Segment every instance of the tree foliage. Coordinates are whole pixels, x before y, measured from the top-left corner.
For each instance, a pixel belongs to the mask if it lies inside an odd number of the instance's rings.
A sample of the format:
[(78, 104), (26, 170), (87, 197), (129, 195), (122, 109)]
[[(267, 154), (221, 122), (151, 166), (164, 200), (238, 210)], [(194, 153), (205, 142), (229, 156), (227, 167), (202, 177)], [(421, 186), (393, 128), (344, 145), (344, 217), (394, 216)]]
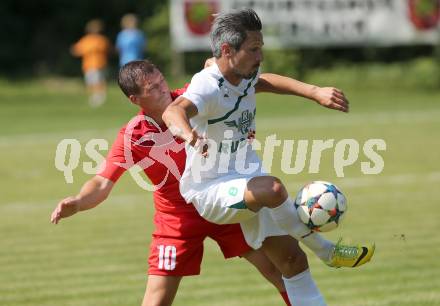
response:
[[(72, 57), (69, 53), (69, 46), (83, 35), (85, 22), (93, 18), (101, 18), (106, 24), (105, 33), (113, 43), (120, 28), (120, 18), (127, 12), (138, 14), (142, 22), (141, 26), (148, 37), (147, 57), (152, 59), (165, 73), (171, 72), (173, 63), (170, 35), (169, 5), (167, 1), (155, 0), (75, 0), (41, 0), (37, 1), (19, 0), (1, 0), (0, 5), (0, 18), (2, 26), (0, 33), (0, 75), (8, 77), (17, 76), (29, 76), (53, 74), (58, 75), (80, 75), (79, 60)], [(424, 46), (407, 46), (387, 48), (345, 48), (274, 50), (265, 50), (264, 70), (303, 78), (310, 69), (319, 69), (348, 64), (388, 63), (405, 62), (420, 57), (435, 57), (440, 68), (440, 47)], [(185, 71), (190, 74), (199, 71), (206, 58), (210, 56), (210, 52), (194, 52), (185, 54), (183, 60)], [(110, 67), (117, 68), (117, 54), (113, 54)]]
[[(71, 57), (69, 50), (70, 45), (83, 35), (85, 23), (92, 18), (100, 18), (104, 21), (106, 26), (105, 33), (112, 42), (120, 28), (120, 19), (122, 15), (129, 12), (137, 14), (141, 19), (149, 18), (159, 6), (166, 6), (166, 2), (155, 0), (126, 0), (122, 1), (116, 0), (41, 0), (37, 1), (19, 0), (1, 0), (0, 5), (0, 18), (2, 26), (0, 33), (1, 46), (0, 51), (0, 73), (6, 76), (20, 75), (51, 74), (75, 74), (80, 73), (80, 68), (77, 60)], [(116, 55), (112, 60), (116, 62)]]
[(169, 25), (169, 10), (168, 6), (161, 6), (156, 8), (155, 12), (150, 18), (146, 19), (143, 25), (143, 29), (148, 35), (148, 48), (147, 57), (151, 59), (164, 73), (168, 73), (170, 70), (171, 48), (171, 43)]

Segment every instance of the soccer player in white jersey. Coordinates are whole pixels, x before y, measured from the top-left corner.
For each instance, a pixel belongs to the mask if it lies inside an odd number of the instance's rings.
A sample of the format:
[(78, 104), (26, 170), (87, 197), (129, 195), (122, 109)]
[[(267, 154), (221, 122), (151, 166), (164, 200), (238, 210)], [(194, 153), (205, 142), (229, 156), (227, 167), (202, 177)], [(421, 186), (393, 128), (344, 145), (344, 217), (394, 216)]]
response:
[[(263, 41), (261, 20), (251, 8), (218, 15), (214, 22), (211, 34), (211, 42), (216, 64), (203, 70), (194, 76), (186, 93), (179, 99), (169, 105), (163, 115), (163, 119), (171, 131), (186, 141), (187, 160), (185, 169), (180, 182), (180, 191), (187, 202), (193, 204), (201, 216), (212, 222), (222, 224), (240, 222), (249, 245), (256, 249), (261, 247), (266, 237), (277, 236), (288, 234), (303, 243), (328, 265), (334, 267), (356, 267), (368, 262), (374, 253), (374, 245), (362, 246), (348, 246), (331, 242), (311, 230), (299, 220), (294, 206), (294, 202), (289, 196), (285, 187), (278, 178), (267, 175), (261, 168), (261, 162), (249, 144), (254, 137), (256, 108), (254, 92), (265, 91), (281, 94), (293, 94), (311, 98), (323, 106), (344, 112), (348, 112), (348, 101), (340, 90), (333, 88), (320, 88), (288, 78), (271, 74), (259, 74), (259, 67), (263, 59), (262, 47)], [(276, 248), (285, 249), (282, 245), (274, 245), (268, 250), (268, 255), (283, 274), (285, 284), (291, 303), (296, 306), (317, 306), (326, 305), (324, 300), (312, 279), (309, 270), (293, 272), (287, 269), (289, 256), (272, 256)]]

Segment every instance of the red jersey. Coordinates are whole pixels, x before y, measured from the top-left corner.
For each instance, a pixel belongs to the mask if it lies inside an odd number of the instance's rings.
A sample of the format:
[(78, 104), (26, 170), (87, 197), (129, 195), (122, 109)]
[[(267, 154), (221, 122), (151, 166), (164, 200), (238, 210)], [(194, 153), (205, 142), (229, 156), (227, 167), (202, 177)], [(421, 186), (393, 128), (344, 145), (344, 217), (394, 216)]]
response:
[[(114, 182), (128, 169), (136, 163), (140, 166), (156, 188), (153, 194), (155, 208), (154, 223), (155, 227), (150, 247), (148, 275), (178, 276), (199, 275), (203, 254), (203, 242), (208, 236), (217, 242), (225, 258), (240, 256), (252, 249), (247, 245), (239, 224), (228, 224), (220, 225), (208, 222), (199, 215), (194, 206), (186, 203), (179, 191), (179, 181), (185, 167), (186, 155), (183, 141), (174, 138), (165, 125), (159, 126), (142, 111), (125, 126), (121, 129), (107, 157), (104, 169), (98, 174)], [(171, 92), (171, 96), (174, 100), (186, 90), (185, 88)]]
[[(182, 213), (189, 213), (198, 214), (193, 205), (188, 205), (182, 197), (179, 190), (179, 179), (185, 167), (186, 154), (183, 141), (177, 138), (173, 137), (165, 125), (158, 125), (141, 110), (137, 116), (121, 129), (107, 156), (105, 166), (99, 175), (112, 181), (116, 182), (125, 171), (135, 164), (141, 166), (147, 176), (156, 188), (153, 194), (155, 209), (160, 212), (177, 214)], [(187, 87), (170, 92), (173, 100), (183, 93)]]

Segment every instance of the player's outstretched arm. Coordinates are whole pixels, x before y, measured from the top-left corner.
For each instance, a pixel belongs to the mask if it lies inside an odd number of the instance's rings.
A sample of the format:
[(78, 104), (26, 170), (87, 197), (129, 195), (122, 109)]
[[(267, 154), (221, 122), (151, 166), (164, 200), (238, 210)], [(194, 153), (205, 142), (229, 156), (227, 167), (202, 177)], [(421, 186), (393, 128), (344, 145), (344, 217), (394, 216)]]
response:
[(196, 106), (189, 100), (183, 97), (180, 97), (167, 106), (167, 107), (162, 115), (163, 120), (173, 135), (178, 137), (191, 144), (191, 145), (195, 145), (198, 138), (197, 134), (192, 128), (190, 124), (189, 119), (197, 115), (198, 111)]
[(66, 218), (71, 216), (75, 214), (80, 211), (87, 210), (95, 207), (106, 199), (111, 191), (113, 187), (114, 183), (108, 179), (97, 175), (86, 182), (82, 187), (78, 195), (74, 196), (68, 197), (60, 201), (57, 206), (54, 210), (51, 215), (51, 223), (57, 224), (62, 218)]
[(255, 87), (257, 92), (267, 92), (279, 94), (285, 94), (301, 96), (315, 101), (322, 106), (344, 112), (348, 112), (349, 108), (349, 102), (341, 90), (333, 87), (320, 87), (302, 82), (291, 78), (275, 74), (268, 73), (264, 73), (260, 75), (258, 82)]

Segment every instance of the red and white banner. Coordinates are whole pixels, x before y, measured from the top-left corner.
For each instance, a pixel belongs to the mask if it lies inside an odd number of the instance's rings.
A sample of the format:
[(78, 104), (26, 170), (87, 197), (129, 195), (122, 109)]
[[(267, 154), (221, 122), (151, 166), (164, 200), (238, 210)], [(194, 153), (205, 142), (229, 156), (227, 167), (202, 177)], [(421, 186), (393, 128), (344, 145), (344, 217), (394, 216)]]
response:
[(419, 44), (438, 44), (440, 40), (440, 0), (221, 0), (171, 0), (171, 30), (173, 47), (178, 51), (210, 50), (209, 37), (210, 26), (215, 13), (246, 7), (254, 9), (262, 19), (265, 44), (265, 48), (285, 48), (307, 46), (385, 46)]

